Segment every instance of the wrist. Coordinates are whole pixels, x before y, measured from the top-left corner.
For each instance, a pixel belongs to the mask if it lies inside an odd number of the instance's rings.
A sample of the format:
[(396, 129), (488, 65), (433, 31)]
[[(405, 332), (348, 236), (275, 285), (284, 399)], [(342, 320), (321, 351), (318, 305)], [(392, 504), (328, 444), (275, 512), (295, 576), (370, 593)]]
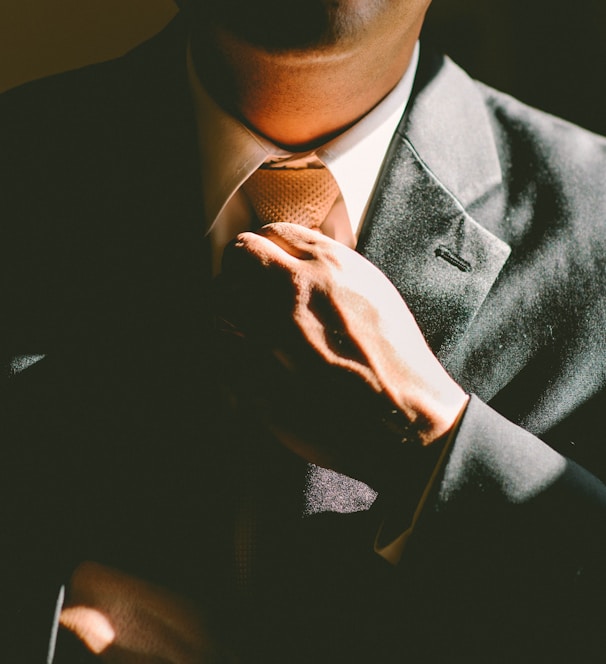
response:
[(411, 400), (404, 406), (396, 406), (386, 409), (381, 418), (381, 423), (384, 429), (405, 444), (414, 443), (426, 447), (443, 439), (456, 426), (465, 410), (469, 401), (469, 395), (465, 393), (461, 387), (453, 382), (453, 387), (447, 392), (441, 392), (436, 399), (424, 397), (416, 400)]
[(381, 419), (382, 428), (392, 440), (391, 453), (385, 456), (382, 469), (374, 486), (378, 491), (386, 495), (398, 494), (403, 489), (408, 492), (411, 486), (423, 487), (430, 476), (444, 448), (452, 442), (469, 401), (469, 395), (461, 391), (461, 397), (451, 403), (451, 407), (440, 411), (440, 417), (434, 414), (430, 418), (420, 415), (414, 420), (399, 409), (392, 409), (386, 412)]

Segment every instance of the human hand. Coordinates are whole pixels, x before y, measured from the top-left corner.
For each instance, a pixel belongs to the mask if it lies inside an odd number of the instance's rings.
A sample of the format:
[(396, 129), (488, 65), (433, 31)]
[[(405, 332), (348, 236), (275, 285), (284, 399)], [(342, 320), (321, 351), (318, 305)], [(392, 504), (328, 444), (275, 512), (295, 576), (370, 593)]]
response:
[(444, 370), (427, 345), (409, 309), (388, 279), (362, 256), (318, 232), (287, 223), (266, 225), (256, 233), (242, 233), (225, 251), (222, 274), (217, 281), (217, 313), (228, 325), (233, 341), (227, 349), (227, 380), (241, 410), (261, 421), (285, 445), (309, 461), (344, 473), (380, 488), (402, 441), (426, 446), (443, 437), (455, 423), (468, 397)]
[(109, 664), (156, 664), (160, 662), (167, 664), (234, 664), (237, 660), (220, 648), (207, 629), (205, 617), (200, 610), (188, 601), (160, 587), (97, 563), (85, 562), (76, 569), (70, 581), (67, 598), (60, 619), (61, 625), (75, 634), (100, 660)]

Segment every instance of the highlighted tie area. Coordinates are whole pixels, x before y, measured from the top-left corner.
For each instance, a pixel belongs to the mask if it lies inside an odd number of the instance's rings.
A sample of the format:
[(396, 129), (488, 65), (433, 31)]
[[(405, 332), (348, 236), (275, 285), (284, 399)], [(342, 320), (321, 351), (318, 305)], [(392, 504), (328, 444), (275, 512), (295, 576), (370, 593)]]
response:
[(294, 223), (310, 228), (319, 228), (327, 217), (340, 192), (337, 184), (327, 168), (308, 168), (298, 169), (276, 168), (259, 168), (243, 186), (261, 226), (268, 223), (287, 222)]

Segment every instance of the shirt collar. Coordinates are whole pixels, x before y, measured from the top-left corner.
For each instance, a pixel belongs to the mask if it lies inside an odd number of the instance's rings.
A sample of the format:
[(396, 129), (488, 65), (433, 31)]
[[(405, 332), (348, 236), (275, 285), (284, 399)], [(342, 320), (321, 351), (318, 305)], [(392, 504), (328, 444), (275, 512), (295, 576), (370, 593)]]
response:
[[(209, 232), (222, 210), (241, 185), (264, 162), (293, 158), (292, 154), (259, 135), (220, 108), (205, 91), (195, 73), (190, 53), (188, 53), (188, 72), (196, 111), (206, 222), (205, 230)], [(357, 234), (390, 142), (410, 97), (418, 62), (419, 46), (417, 41), (409, 67), (397, 85), (381, 102), (349, 129), (315, 150), (313, 154), (329, 169), (339, 186), (353, 231)]]

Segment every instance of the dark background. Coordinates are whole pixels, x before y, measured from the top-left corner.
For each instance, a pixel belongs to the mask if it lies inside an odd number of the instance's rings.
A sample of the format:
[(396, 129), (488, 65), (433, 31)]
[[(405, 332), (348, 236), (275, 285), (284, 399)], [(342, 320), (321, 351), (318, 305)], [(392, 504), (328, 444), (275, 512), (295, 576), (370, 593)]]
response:
[[(602, 110), (606, 100), (604, 66), (606, 62), (606, 0), (434, 0), (428, 19), (427, 35), (440, 42), (448, 53), (474, 76), (525, 101), (606, 135), (606, 113)], [(160, 29), (176, 11), (172, 0), (4, 0), (0, 3), (0, 91), (40, 76), (117, 56)]]
[(447, 52), (472, 75), (529, 103), (606, 135), (606, 76), (603, 68), (606, 63), (606, 2), (602, 0), (434, 0), (428, 19), (427, 35), (438, 40)]

